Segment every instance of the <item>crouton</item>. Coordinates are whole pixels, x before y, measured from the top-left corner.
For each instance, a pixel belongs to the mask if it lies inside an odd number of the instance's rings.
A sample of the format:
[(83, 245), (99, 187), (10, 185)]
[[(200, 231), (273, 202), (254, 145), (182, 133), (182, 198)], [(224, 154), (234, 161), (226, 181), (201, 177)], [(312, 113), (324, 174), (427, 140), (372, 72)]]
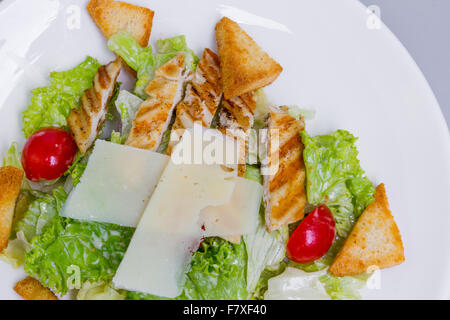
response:
[(107, 39), (119, 31), (126, 30), (132, 35), (141, 46), (146, 47), (148, 43), (151, 32), (154, 12), (150, 9), (119, 1), (107, 0), (91, 0), (87, 6), (87, 10), (95, 23)]
[(10, 236), (14, 214), (15, 204), (21, 188), (23, 177), (23, 171), (11, 166), (0, 167), (0, 254), (8, 245), (8, 241)]
[(375, 201), (368, 206), (358, 220), (342, 248), (337, 255), (329, 270), (334, 276), (343, 276), (360, 274), (377, 269), (391, 267), (400, 264), (405, 260), (403, 244), (399, 230), (390, 212), (384, 184), (380, 184), (376, 189), (375, 197)]
[(52, 291), (45, 287), (37, 280), (31, 277), (28, 277), (18, 282), (14, 287), (14, 289), (24, 300), (59, 300), (56, 296)]
[(225, 99), (229, 99), (268, 85), (274, 81), (282, 71), (282, 67), (264, 51), (258, 45), (236, 22), (224, 17), (216, 24), (216, 37), (220, 62), (223, 91)]

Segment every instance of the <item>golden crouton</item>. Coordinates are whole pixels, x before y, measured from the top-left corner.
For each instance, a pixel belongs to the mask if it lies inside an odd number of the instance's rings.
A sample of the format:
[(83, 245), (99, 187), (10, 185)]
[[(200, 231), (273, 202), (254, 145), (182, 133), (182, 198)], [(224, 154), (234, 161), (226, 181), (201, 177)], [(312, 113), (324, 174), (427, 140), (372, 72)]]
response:
[(37, 280), (31, 277), (28, 277), (18, 282), (14, 287), (14, 289), (24, 300), (59, 300), (56, 296), (52, 291), (45, 287)]
[(10, 236), (14, 213), (15, 205), (22, 183), (23, 175), (23, 171), (11, 166), (0, 167), (0, 254), (8, 245), (8, 241)]
[(223, 89), (225, 98), (229, 99), (268, 85), (274, 81), (282, 71), (282, 67), (265, 52), (259, 46), (236, 22), (225, 17), (220, 20), (216, 26), (216, 37), (220, 62)]
[(146, 47), (148, 43), (151, 32), (154, 12), (150, 9), (130, 4), (125, 2), (109, 0), (91, 0), (88, 4), (87, 9), (90, 15), (98, 27), (107, 39), (119, 31), (126, 30), (132, 35), (141, 46)]
[(385, 190), (384, 184), (380, 184), (376, 189), (375, 197), (375, 201), (368, 206), (358, 220), (342, 248), (333, 262), (329, 270), (334, 276), (343, 276), (360, 274), (377, 269), (385, 268), (397, 265), (405, 261), (403, 244), (399, 230), (391, 214)]

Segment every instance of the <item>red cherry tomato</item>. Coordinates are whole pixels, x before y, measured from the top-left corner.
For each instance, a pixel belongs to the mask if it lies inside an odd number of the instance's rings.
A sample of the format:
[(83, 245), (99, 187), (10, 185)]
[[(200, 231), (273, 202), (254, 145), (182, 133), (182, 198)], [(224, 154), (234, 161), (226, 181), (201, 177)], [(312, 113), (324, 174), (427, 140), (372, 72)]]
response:
[(293, 233), (290, 238), (287, 245), (287, 257), (291, 260), (298, 263), (310, 263), (320, 258), (328, 251), (332, 244), (336, 235), (335, 221), (334, 220), (331, 212), (327, 206), (321, 205), (312, 211), (299, 225)]
[(41, 180), (53, 180), (58, 178), (64, 174), (72, 163), (77, 152), (77, 145), (69, 133), (59, 128), (50, 127), (39, 130), (29, 137), (24, 147), (22, 154), (22, 165), (29, 180), (37, 182)]

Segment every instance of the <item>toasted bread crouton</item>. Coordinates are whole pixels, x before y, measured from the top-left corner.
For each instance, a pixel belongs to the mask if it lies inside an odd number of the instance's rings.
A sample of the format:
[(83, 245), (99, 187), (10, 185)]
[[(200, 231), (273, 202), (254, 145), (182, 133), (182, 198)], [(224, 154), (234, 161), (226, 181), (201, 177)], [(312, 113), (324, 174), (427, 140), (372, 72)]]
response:
[(269, 174), (263, 174), (265, 190), (264, 195), (266, 228), (270, 232), (278, 229), (286, 225), (299, 221), (304, 217), (306, 201), (305, 183), (306, 175), (306, 171), (303, 156), (304, 147), (299, 133), (305, 129), (305, 125), (303, 119), (298, 120), (284, 112), (272, 110), (269, 115), (268, 135), (265, 142), (267, 146), (265, 153), (260, 157), (267, 160), (267, 168)]
[(14, 289), (24, 300), (59, 300), (56, 296), (52, 291), (45, 287), (37, 280), (31, 277), (28, 277), (18, 282), (14, 287)]
[(0, 254), (8, 245), (8, 241), (10, 236), (14, 215), (15, 204), (21, 188), (23, 176), (24, 175), (23, 171), (11, 166), (6, 166), (4, 167), (0, 167)]
[(332, 274), (336, 276), (343, 276), (360, 274), (377, 269), (391, 267), (400, 264), (405, 260), (403, 244), (399, 230), (390, 212), (384, 184), (380, 184), (376, 189), (375, 196), (375, 201), (368, 206), (358, 220), (346, 241), (344, 245), (339, 252), (329, 269)]
[(237, 23), (225, 17), (220, 20), (216, 26), (216, 37), (220, 62), (223, 89), (225, 98), (229, 99), (268, 85), (274, 81), (282, 71), (282, 67), (264, 51), (258, 45)]
[(147, 8), (119, 1), (107, 0), (91, 0), (86, 7), (93, 20), (104, 35), (108, 39), (113, 35), (119, 31), (126, 30), (131, 34), (142, 47), (147, 47), (151, 32), (154, 13), (153, 11)]

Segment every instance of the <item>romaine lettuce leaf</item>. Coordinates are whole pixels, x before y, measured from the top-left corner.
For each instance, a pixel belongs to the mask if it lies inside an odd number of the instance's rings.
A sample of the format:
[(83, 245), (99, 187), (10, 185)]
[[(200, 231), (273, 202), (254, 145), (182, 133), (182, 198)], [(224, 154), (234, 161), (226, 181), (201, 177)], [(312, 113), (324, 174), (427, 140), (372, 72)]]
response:
[(31, 243), (31, 250), (26, 254), (25, 263), (25, 271), (30, 275), (38, 279), (46, 286), (53, 289), (58, 293), (65, 294), (70, 288), (74, 270), (79, 269), (79, 280), (81, 284), (87, 281), (95, 282), (100, 281), (110, 282), (125, 253), (126, 249), (135, 229), (105, 223), (87, 222), (55, 216), (50, 224), (44, 229), (43, 233), (35, 237)]
[(3, 161), (2, 166), (11, 166), (15, 167), (19, 169), (22, 169), (20, 152), (19, 154), (18, 149), (17, 142), (13, 142), (10, 147), (6, 152), (3, 157)]
[(126, 292), (122, 290), (118, 290), (113, 287), (111, 283), (103, 282), (105, 281), (100, 281), (92, 283), (89, 281), (83, 282), (83, 284), (77, 295), (76, 299), (79, 300), (124, 300), (126, 296)]
[(79, 101), (84, 91), (92, 86), (93, 79), (100, 65), (98, 61), (91, 57), (87, 57), (86, 60), (71, 70), (60, 72), (52, 72), (50, 75), (50, 85), (32, 90), (31, 103), (23, 113), (23, 132), (27, 138), (32, 134), (39, 129), (49, 126), (65, 127), (67, 124), (66, 120), (69, 115), (71, 110), (79, 106)]
[(111, 135), (110, 142), (117, 144), (123, 144), (124, 142), (124, 140), (120, 133), (121, 132), (112, 131)]
[(120, 31), (112, 36), (108, 42), (108, 48), (115, 53), (124, 59), (129, 66), (137, 72), (137, 80), (135, 90), (136, 94), (144, 100), (147, 96), (144, 91), (148, 84), (154, 77), (154, 71), (174, 57), (180, 52), (185, 52), (186, 65), (191, 69), (194, 70), (197, 63), (198, 59), (194, 54), (187, 46), (185, 38), (183, 35), (163, 40), (158, 40), (157, 45), (158, 52), (154, 54), (151, 47), (141, 47), (131, 35), (126, 31)]
[(71, 177), (72, 187), (74, 187), (78, 184), (80, 180), (82, 175), (86, 169), (89, 155), (87, 154), (83, 155), (81, 152), (77, 152), (77, 153), (74, 160), (72, 164), (66, 172), (65, 175), (70, 175)]
[(261, 169), (256, 166), (247, 164), (246, 166), (245, 177), (246, 179), (251, 180), (257, 182), (261, 184), (263, 183), (263, 178), (261, 174), (260, 170)]
[(324, 271), (314, 272), (307, 272), (297, 269), (288, 267), (282, 274), (272, 278), (268, 281), (268, 289), (264, 295), (264, 299), (269, 300), (328, 300), (329, 298), (320, 279), (324, 275)]
[[(194, 255), (191, 264), (191, 268), (187, 275), (185, 286), (181, 295), (174, 299), (181, 300), (191, 299), (196, 300), (239, 300), (247, 298), (246, 281), (246, 267), (247, 259), (245, 247), (243, 243), (236, 245), (219, 238), (214, 237), (205, 239), (198, 250)], [(135, 292), (128, 292), (127, 299), (136, 300), (144, 299), (147, 300), (159, 300), (168, 298)]]
[(66, 193), (62, 187), (55, 188), (50, 195), (39, 191), (30, 191), (31, 196), (36, 200), (31, 202), (27, 210), (23, 213), (23, 217), (16, 222), (14, 229), (16, 233), (23, 232), (25, 239), (30, 243), (34, 237), (41, 234), (43, 229), (52, 221), (53, 217), (58, 215), (67, 197)]
[(11, 265), (15, 268), (19, 267), (24, 264), (25, 258), (25, 254), (29, 249), (30, 245), (24, 236), (22, 232), (19, 232), (14, 239), (9, 240), (7, 248), (3, 250), (3, 251), (0, 255), (0, 260), (1, 260)]
[[(244, 235), (243, 238), (246, 246), (248, 258), (247, 267), (247, 289), (250, 294), (253, 294), (258, 285), (258, 283), (264, 270), (272, 271), (278, 269), (280, 264), (285, 257), (286, 249), (286, 244), (289, 236), (286, 228), (268, 233), (266, 230), (263, 217), (261, 217), (260, 222), (255, 233), (254, 234)], [(261, 293), (261, 288), (259, 288), (258, 293)]]
[(121, 133), (122, 139), (126, 139), (132, 128), (133, 122), (140, 105), (144, 101), (137, 96), (125, 90), (121, 90), (115, 102), (116, 109), (120, 115), (121, 119)]
[[(264, 290), (261, 285), (258, 286), (262, 274), (267, 268), (268, 272), (265, 273), (265, 278), (275, 270), (279, 269), (279, 265), (285, 257), (286, 245), (289, 235), (287, 226), (281, 229), (268, 234), (265, 225), (264, 211), (265, 212), (264, 204), (260, 205), (260, 216), (259, 223), (254, 234), (243, 235), (243, 239), (246, 246), (248, 259), (247, 264), (247, 290), (252, 297), (257, 298), (261, 298)], [(262, 177), (259, 167), (248, 165), (246, 167), (245, 178), (251, 180), (262, 183)]]
[(307, 132), (302, 131), (301, 136), (305, 147), (304, 156), (307, 178), (307, 197), (309, 203), (315, 206), (322, 204), (326, 204), (332, 212), (335, 219), (338, 236), (347, 237), (353, 225), (364, 209), (369, 204), (374, 200), (373, 195), (375, 190), (371, 182), (364, 174), (357, 157), (358, 153), (355, 144), (356, 138), (347, 131), (342, 130), (338, 130), (332, 134), (313, 137), (310, 137)]
[(357, 300), (361, 299), (361, 296), (359, 290), (365, 286), (367, 279), (371, 276), (368, 274), (366, 274), (355, 276), (333, 277), (329, 272), (319, 277), (320, 282), (324, 285), (325, 290), (332, 300)]

